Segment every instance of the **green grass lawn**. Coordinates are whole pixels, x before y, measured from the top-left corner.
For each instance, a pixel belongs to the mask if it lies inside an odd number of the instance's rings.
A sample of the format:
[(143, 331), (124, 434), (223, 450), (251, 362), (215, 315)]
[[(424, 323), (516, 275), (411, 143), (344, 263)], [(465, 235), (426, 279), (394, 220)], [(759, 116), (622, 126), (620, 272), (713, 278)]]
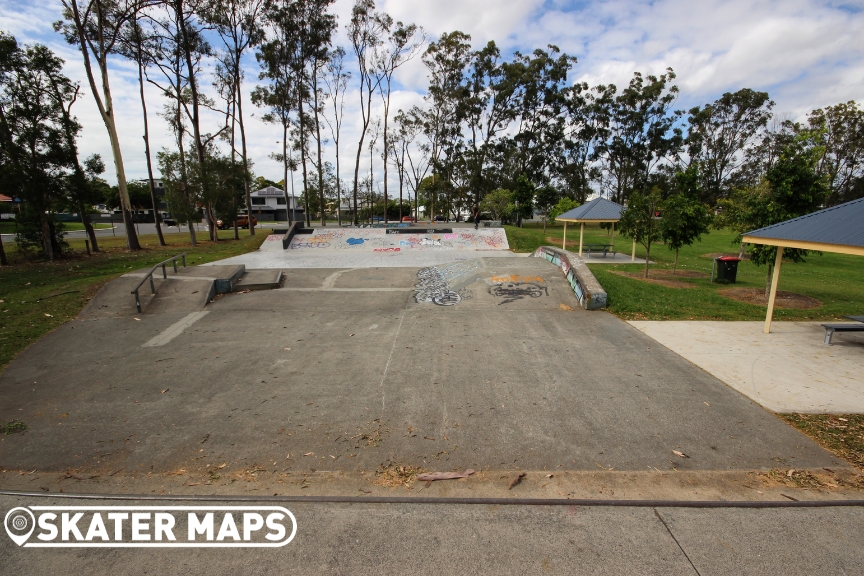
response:
[[(609, 296), (609, 311), (625, 319), (664, 320), (764, 320), (765, 307), (737, 301), (720, 295), (720, 291), (732, 287), (764, 289), (767, 270), (765, 266), (758, 267), (748, 261), (739, 262), (737, 283), (733, 285), (710, 283), (710, 276), (713, 260), (707, 254), (723, 253), (737, 255), (739, 245), (731, 243), (736, 235), (728, 231), (712, 231), (699, 242), (680, 251), (678, 270), (702, 272), (706, 277), (679, 279), (695, 287), (687, 289), (667, 287), (617, 275), (612, 271), (641, 272), (645, 265), (627, 263), (632, 247), (632, 242), (615, 234), (614, 244), (623, 253), (620, 264), (590, 264), (590, 268)], [(808, 255), (805, 264), (784, 263), (778, 289), (812, 297), (822, 302), (822, 306), (807, 310), (775, 309), (774, 318), (778, 320), (829, 320), (852, 314), (864, 314), (864, 258), (847, 255), (825, 253)], [(511, 249), (517, 252), (530, 252), (542, 245), (562, 246), (563, 226), (548, 227), (544, 235), (541, 224), (523, 228), (505, 227)], [(652, 245), (650, 273), (671, 273), (674, 253), (661, 244)], [(609, 243), (608, 232), (595, 226), (586, 226), (584, 243)], [(567, 226), (567, 249), (578, 252), (579, 226)], [(637, 244), (636, 256), (644, 259), (645, 249)]]
[(240, 232), (240, 240), (233, 240), (233, 230), (220, 231), (220, 238), (226, 239), (217, 243), (206, 241), (206, 233), (198, 233), (199, 245), (193, 249), (189, 244), (188, 234), (166, 234), (167, 247), (160, 247), (156, 235), (141, 235), (140, 239), (143, 249), (135, 252), (126, 250), (124, 237), (106, 237), (98, 239), (102, 253), (87, 257), (83, 239), (68, 240), (72, 251), (51, 263), (44, 261), (26, 260), (16, 251), (14, 243), (4, 243), (11, 265), (0, 267), (0, 370), (22, 350), (48, 332), (76, 316), (87, 302), (104, 283), (128, 271), (149, 266), (184, 252), (188, 252), (187, 263), (192, 266), (256, 250), (266, 237), (266, 232), (250, 238), (245, 230)]
[[(14, 221), (0, 221), (0, 233), (5, 234), (14, 234), (16, 231), (16, 225)], [(63, 226), (66, 231), (84, 230), (84, 226), (83, 223), (77, 222), (63, 222)], [(93, 225), (94, 229), (102, 229), (111, 228), (111, 224), (101, 223), (94, 223)]]

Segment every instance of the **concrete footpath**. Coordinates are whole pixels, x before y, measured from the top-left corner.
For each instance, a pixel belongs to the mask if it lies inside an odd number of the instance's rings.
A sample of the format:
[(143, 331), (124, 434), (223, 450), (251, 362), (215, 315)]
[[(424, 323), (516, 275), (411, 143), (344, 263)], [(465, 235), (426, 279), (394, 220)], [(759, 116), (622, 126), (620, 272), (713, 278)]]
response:
[(630, 321), (631, 325), (658, 342), (768, 409), (782, 413), (832, 413), (839, 414), (864, 413), (864, 333), (837, 333), (831, 346), (823, 343), (825, 331), (820, 322), (773, 322), (770, 334), (763, 334), (764, 322), (676, 321)]
[[(4, 574), (23, 576), (50, 574), (200, 574), (205, 575), (256, 574), (433, 574), (437, 575), (504, 574), (719, 575), (860, 575), (864, 559), (864, 511), (860, 508), (743, 510), (739, 509), (629, 508), (568, 506), (530, 506), (286, 503), (286, 507), (296, 516), (298, 529), (294, 540), (282, 548), (182, 549), (49, 549), (19, 548), (6, 538), (0, 538), (0, 565)], [(122, 502), (102, 500), (61, 500), (0, 496), (0, 511), (26, 505), (178, 505), (190, 502)]]

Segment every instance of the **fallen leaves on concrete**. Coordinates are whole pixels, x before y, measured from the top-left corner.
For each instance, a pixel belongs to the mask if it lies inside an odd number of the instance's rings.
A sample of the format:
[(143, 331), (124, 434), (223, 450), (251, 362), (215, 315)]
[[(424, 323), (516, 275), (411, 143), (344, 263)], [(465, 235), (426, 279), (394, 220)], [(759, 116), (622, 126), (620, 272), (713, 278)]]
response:
[(433, 481), (466, 478), (475, 472), (473, 469), (468, 469), (463, 472), (436, 472), (419, 474), (416, 480), (425, 481)]
[(779, 414), (782, 419), (810, 437), (833, 453), (860, 469), (864, 469), (864, 414), (833, 415), (827, 414)]
[(390, 464), (380, 468), (376, 472), (376, 477), (373, 483), (380, 486), (391, 487), (403, 486), (408, 489), (414, 484), (422, 470), (421, 468), (409, 465), (397, 464)]
[(678, 450), (672, 450), (673, 454), (674, 454), (679, 457), (684, 458), (689, 458), (689, 456), (682, 452)]
[(521, 472), (513, 478), (509, 483), (508, 488), (508, 490), (510, 490), (521, 482), (522, 479), (526, 476), (526, 472)]

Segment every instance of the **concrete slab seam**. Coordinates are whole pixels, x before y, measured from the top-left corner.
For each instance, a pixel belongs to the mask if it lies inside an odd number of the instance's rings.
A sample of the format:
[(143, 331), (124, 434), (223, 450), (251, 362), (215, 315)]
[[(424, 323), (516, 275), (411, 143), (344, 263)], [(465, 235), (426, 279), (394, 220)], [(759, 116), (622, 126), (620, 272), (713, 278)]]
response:
[(169, 327), (165, 330), (142, 345), (142, 347), (156, 347), (165, 345), (178, 336), (186, 329), (209, 313), (209, 311), (200, 311), (191, 313)]

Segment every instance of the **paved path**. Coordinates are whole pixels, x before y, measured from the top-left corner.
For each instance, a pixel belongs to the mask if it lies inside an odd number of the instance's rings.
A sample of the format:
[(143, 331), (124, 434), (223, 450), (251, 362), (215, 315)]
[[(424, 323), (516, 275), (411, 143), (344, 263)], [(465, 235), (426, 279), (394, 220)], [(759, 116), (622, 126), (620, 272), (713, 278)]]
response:
[(777, 412), (826, 413), (864, 413), (864, 333), (842, 333), (835, 335), (832, 346), (823, 345), (825, 331), (818, 322), (773, 322), (771, 334), (762, 333), (764, 322), (678, 321), (631, 321), (632, 325), (655, 340), (767, 408)]
[[(173, 574), (181, 570), (185, 574), (227, 575), (234, 574), (433, 574), (442, 576), (472, 574), (529, 574), (692, 575), (696, 576), (858, 574), (864, 562), (864, 510), (858, 508), (807, 510), (705, 510), (670, 508), (599, 508), (567, 506), (430, 506), (403, 504), (294, 504), (285, 505), (297, 517), (298, 531), (293, 541), (284, 547), (271, 549), (38, 549), (17, 547), (4, 535), (0, 535), (0, 561), (5, 573), (23, 576), (50, 574)], [(0, 511), (23, 505), (133, 505), (137, 502), (54, 500), (0, 496)], [(146, 505), (181, 504), (149, 501)]]

